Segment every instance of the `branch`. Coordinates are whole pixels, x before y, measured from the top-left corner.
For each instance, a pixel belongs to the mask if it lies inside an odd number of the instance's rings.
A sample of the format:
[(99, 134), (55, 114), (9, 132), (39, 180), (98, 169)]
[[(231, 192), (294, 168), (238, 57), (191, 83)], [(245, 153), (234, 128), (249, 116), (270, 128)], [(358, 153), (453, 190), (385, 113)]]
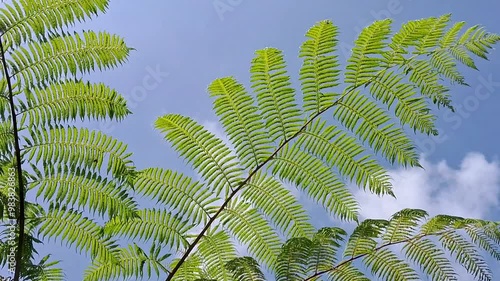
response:
[(25, 198), (23, 178), (22, 174), (21, 151), (19, 143), (19, 134), (15, 109), (11, 79), (9, 75), (2, 38), (0, 36), (0, 46), (1, 58), (6, 81), (8, 86), (10, 111), (11, 111), (14, 140), (14, 144), (16, 165), (18, 182), (19, 211), (17, 221), (19, 228), (18, 242), (15, 260), (15, 269), (13, 281), (19, 281), (22, 269), (22, 256), (24, 248), (25, 211)]

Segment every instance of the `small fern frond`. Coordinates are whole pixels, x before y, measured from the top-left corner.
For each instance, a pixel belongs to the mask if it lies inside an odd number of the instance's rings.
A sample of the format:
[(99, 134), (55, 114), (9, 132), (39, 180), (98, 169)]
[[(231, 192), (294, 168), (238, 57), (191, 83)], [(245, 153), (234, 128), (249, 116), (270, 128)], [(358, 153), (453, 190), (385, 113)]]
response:
[(303, 280), (306, 276), (308, 260), (311, 253), (311, 241), (307, 238), (292, 238), (286, 242), (283, 246), (279, 255), (278, 260), (276, 274), (276, 281), (294, 281)]
[(283, 142), (287, 140), (297, 132), (301, 126), (302, 120), (301, 112), (296, 103), (295, 98), (295, 90), (289, 86), (292, 84), (285, 68), (285, 62), (281, 51), (274, 48), (268, 48), (256, 51), (256, 56), (252, 61), (251, 70), (250, 68), (252, 88), (257, 95), (257, 100), (262, 117), (266, 120), (266, 126), (269, 131), (269, 136), (271, 141)]
[(346, 257), (354, 258), (359, 255), (365, 255), (373, 251), (377, 245), (376, 239), (381, 235), (389, 223), (389, 222), (385, 220), (381, 220), (367, 219), (360, 223), (354, 230), (350, 236), (347, 243), (343, 256)]
[(270, 152), (271, 144), (268, 139), (268, 135), (257, 108), (254, 104), (254, 99), (246, 93), (244, 86), (240, 84), (232, 77), (227, 77), (214, 80), (208, 88), (209, 93), (211, 97), (215, 97), (214, 104), (214, 108), (230, 140), (235, 145), (235, 150), (241, 162), (242, 168), (255, 168), (266, 159), (270, 156)]
[(424, 210), (414, 209), (404, 209), (394, 214), (390, 220), (385, 230), (385, 232), (382, 238), (383, 241), (389, 243), (395, 243), (409, 239), (414, 233), (421, 220), (427, 217), (429, 215)]
[(435, 116), (430, 113), (430, 109), (427, 104), (424, 98), (417, 96), (413, 85), (402, 82), (403, 77), (391, 71), (383, 71), (378, 79), (373, 79), (370, 86), (370, 92), (374, 98), (381, 101), (388, 106), (388, 110), (396, 101), (395, 114), (402, 124), (407, 124), (416, 131), (428, 134), (437, 135), (437, 131), (434, 124)]
[(397, 255), (391, 251), (387, 249), (383, 249), (376, 252), (367, 255), (363, 260), (366, 265), (371, 268), (371, 272), (379, 278), (385, 280), (389, 281), (410, 280), (420, 280), (420, 278), (416, 272), (406, 263), (403, 260), (399, 259)]
[(492, 280), (492, 274), (490, 269), (484, 259), (479, 253), (474, 245), (470, 242), (463, 238), (460, 234), (452, 232), (445, 232), (440, 236), (439, 240), (444, 248), (447, 249), (460, 265), (461, 265), (472, 275), (476, 278), (481, 281), (486, 280)]
[(407, 258), (417, 264), (423, 272), (432, 278), (431, 280), (437, 280), (450, 281), (457, 280), (457, 276), (450, 262), (446, 257), (443, 251), (436, 246), (430, 239), (423, 239), (421, 240), (409, 240), (403, 249)]
[[(202, 262), (201, 258), (197, 255), (193, 254), (184, 261), (181, 266), (172, 280), (176, 281), (197, 280), (201, 279), (207, 276), (205, 272), (203, 272), (202, 267)], [(175, 268), (178, 263), (180, 259), (174, 259), (170, 267)]]
[(308, 272), (315, 274), (321, 271), (329, 269), (334, 264), (337, 262), (337, 252), (343, 241), (344, 237), (347, 233), (343, 229), (334, 227), (326, 227), (319, 230), (313, 237), (310, 250), (308, 264)]
[(350, 89), (354, 89), (370, 81), (376, 74), (380, 68), (382, 60), (383, 50), (386, 45), (385, 41), (388, 37), (391, 31), (390, 27), (391, 23), (390, 19), (376, 21), (368, 27), (364, 28), (356, 40), (354, 48), (352, 50), (352, 54), (348, 61), (345, 74), (345, 83), (350, 84)]
[(337, 43), (338, 28), (333, 25), (331, 21), (321, 21), (308, 30), (306, 34), (307, 39), (302, 45), (299, 53), (299, 57), (303, 58), (303, 62), (300, 72), (300, 79), (302, 87), (303, 99), (303, 107), (305, 112), (317, 113), (327, 106), (329, 102), (332, 102), (332, 94), (325, 93), (325, 91), (339, 85), (338, 77), (339, 75), (337, 56), (333, 54)]
[(179, 115), (170, 114), (159, 118), (155, 123), (155, 127), (165, 134), (165, 137), (172, 145), (186, 160), (192, 164), (206, 181), (208, 186), (212, 187), (218, 197), (223, 190), (226, 194), (231, 190), (235, 189), (241, 180), (242, 171), (238, 164), (235, 157), (231, 155), (231, 151), (223, 142), (190, 118)]
[(233, 259), (226, 264), (226, 268), (233, 274), (232, 277), (235, 281), (265, 281), (264, 275), (260, 269), (259, 264), (251, 257), (245, 256), (247, 257), (241, 257)]

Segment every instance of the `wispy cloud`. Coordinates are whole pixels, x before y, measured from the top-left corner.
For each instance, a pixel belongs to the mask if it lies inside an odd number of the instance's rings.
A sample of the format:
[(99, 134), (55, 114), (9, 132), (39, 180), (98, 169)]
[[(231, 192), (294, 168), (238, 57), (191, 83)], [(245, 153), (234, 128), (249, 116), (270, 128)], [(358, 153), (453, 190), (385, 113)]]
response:
[(419, 208), (428, 211), (430, 215), (445, 214), (467, 217), (489, 219), (494, 213), (495, 208), (499, 207), (500, 185), (500, 167), (498, 161), (488, 161), (483, 154), (471, 152), (466, 155), (458, 168), (450, 167), (444, 160), (436, 164), (430, 162), (423, 158), (421, 162), (424, 169), (416, 168), (391, 170), (390, 174), (393, 179), (394, 189), (397, 199), (386, 196), (381, 199), (375, 195), (360, 191), (355, 193), (361, 207), (361, 215), (366, 218), (389, 218), (391, 214), (405, 208)]

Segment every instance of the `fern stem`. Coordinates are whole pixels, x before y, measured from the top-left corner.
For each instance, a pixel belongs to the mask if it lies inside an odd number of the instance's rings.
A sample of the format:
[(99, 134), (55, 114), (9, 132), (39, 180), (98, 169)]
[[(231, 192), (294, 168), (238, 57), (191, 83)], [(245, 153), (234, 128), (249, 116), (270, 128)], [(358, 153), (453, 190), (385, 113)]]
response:
[(11, 77), (9, 76), (2, 38), (0, 36), (0, 49), (3, 68), (8, 87), (9, 95), (9, 102), (11, 113), (13, 130), (15, 155), (18, 184), (19, 210), (17, 221), (19, 229), (18, 242), (15, 260), (15, 268), (13, 281), (19, 281), (22, 268), (22, 255), (24, 248), (25, 211), (25, 197), (21, 161), (21, 153), (19, 141), (19, 132), (17, 126), (17, 121), (13, 96), (13, 92), (11, 80)]

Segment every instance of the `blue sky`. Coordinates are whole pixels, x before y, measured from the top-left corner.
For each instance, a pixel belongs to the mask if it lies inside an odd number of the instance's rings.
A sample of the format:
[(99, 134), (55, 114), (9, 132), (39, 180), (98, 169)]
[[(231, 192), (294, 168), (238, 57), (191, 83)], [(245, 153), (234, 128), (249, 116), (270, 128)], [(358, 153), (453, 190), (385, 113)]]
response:
[[(80, 26), (85, 29), (104, 30), (121, 35), (137, 51), (132, 52), (128, 63), (116, 70), (92, 75), (92, 80), (105, 82), (127, 97), (133, 113), (121, 124), (102, 124), (94, 126), (118, 138), (128, 144), (138, 168), (159, 166), (191, 173), (152, 126), (156, 118), (165, 113), (178, 113), (190, 116), (221, 134), (206, 89), (212, 79), (232, 75), (245, 84), (249, 85), (249, 66), (255, 50), (267, 47), (275, 47), (284, 51), (292, 77), (296, 78), (301, 62), (297, 55), (305, 33), (315, 22), (330, 18), (340, 29), (340, 44), (348, 48), (361, 28), (375, 20), (388, 17), (393, 18), (395, 27), (408, 20), (453, 13), (452, 21), (466, 21), (468, 25), (481, 24), (491, 32), (500, 33), (498, 17), (500, 1), (420, 1), (412, 0), (344, 1), (226, 0), (212, 1), (114, 1), (111, 4), (108, 12), (96, 19)], [(462, 108), (454, 115), (440, 113), (438, 125), (442, 135), (432, 139), (422, 136), (414, 138), (424, 154), (424, 170), (393, 170), (396, 194), (401, 200), (397, 202), (358, 194), (360, 200), (365, 206), (361, 213), (382, 216), (405, 207), (423, 207), (435, 213), (446, 212), (458, 215), (500, 219), (500, 169), (498, 164), (500, 129), (498, 122), (500, 115), (500, 51), (493, 51), (488, 62), (477, 60), (479, 71), (463, 71), (471, 87), (452, 88), (455, 105)], [(88, 260), (70, 251), (59, 249), (57, 259), (62, 259), (69, 280), (80, 280)], [(60, 243), (49, 243), (51, 251)], [(326, 217), (325, 224), (334, 225)], [(341, 51), (339, 59), (346, 60)]]

